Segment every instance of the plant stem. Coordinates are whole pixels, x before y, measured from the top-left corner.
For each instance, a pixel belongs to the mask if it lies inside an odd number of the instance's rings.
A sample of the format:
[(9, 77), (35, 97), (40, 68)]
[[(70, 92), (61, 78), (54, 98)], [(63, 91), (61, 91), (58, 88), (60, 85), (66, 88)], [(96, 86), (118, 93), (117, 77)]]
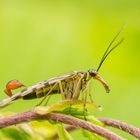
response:
[(52, 120), (58, 122), (63, 122), (63, 123), (72, 125), (76, 127), (80, 127), (89, 131), (97, 134), (103, 137), (108, 139), (109, 140), (122, 140), (124, 139), (114, 133), (106, 129), (96, 125), (88, 122), (84, 120), (80, 120), (80, 119), (64, 115), (56, 113), (51, 113), (46, 115), (42, 115), (38, 114), (32, 110), (29, 110), (29, 111), (18, 114), (10, 117), (4, 118), (0, 120), (0, 128), (2, 128), (13, 125), (25, 122), (28, 122), (34, 120)]
[(127, 132), (132, 135), (139, 139), (140, 139), (140, 129), (126, 123), (121, 121), (107, 118), (100, 118), (98, 119), (106, 125), (109, 126), (116, 128), (117, 128), (126, 132)]

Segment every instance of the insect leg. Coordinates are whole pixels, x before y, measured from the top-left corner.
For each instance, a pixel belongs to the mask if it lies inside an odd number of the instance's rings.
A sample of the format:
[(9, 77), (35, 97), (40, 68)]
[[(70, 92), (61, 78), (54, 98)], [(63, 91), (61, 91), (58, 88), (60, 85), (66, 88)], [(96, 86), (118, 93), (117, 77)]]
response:
[(91, 91), (91, 83), (90, 80), (88, 84), (89, 84), (88, 92), (90, 99), (91, 103), (93, 103), (94, 102), (92, 98)]
[(59, 83), (58, 81), (60, 90), (62, 97), (62, 99), (65, 99), (65, 97), (62, 85), (61, 80)]
[[(69, 92), (70, 96), (71, 95), (69, 99), (74, 100), (72, 99), (77, 100), (79, 98), (81, 87), (81, 78), (77, 80), (74, 80), (73, 83), (73, 88), (72, 92)], [(72, 103), (70, 102), (69, 113), (70, 115), (71, 111)]]
[[(62, 87), (62, 84), (61, 81), (60, 81), (54, 84), (54, 86), (51, 88), (51, 90), (47, 93), (48, 96), (46, 96), (44, 97), (45, 99), (43, 99), (43, 101), (41, 101), (41, 105), (44, 100), (47, 98), (47, 101), (45, 102), (44, 106), (46, 106), (51, 96), (51, 95), (49, 95), (53, 89), (55, 88), (57, 85), (59, 85), (59, 88), (62, 95), (62, 99), (64, 99), (64, 92), (63, 92), (63, 87)], [(48, 98), (47, 97), (48, 97)]]
[(83, 103), (83, 111), (85, 121), (86, 119), (86, 114), (87, 110), (86, 107), (87, 95), (89, 95), (91, 100), (92, 100), (92, 98), (90, 92), (90, 85), (91, 81), (89, 81), (86, 83), (86, 87), (83, 91), (82, 99)]
[(55, 83), (49, 91), (44, 97), (41, 101), (42, 102), (40, 102), (35, 106), (38, 106), (42, 104), (48, 96), (58, 84), (58, 83), (59, 82)]
[(49, 100), (51, 96), (51, 95), (46, 96), (48, 97), (46, 101), (43, 106), (46, 106), (49, 101)]
[[(61, 81), (57, 83), (59, 85), (60, 91), (62, 95), (62, 99), (66, 99), (64, 98), (64, 94), (62, 85)], [(47, 105), (48, 102), (51, 96), (52, 95), (49, 95), (47, 100), (45, 104), (43, 105)]]
[(65, 86), (65, 94), (64, 92), (65, 96), (65, 99), (71, 99), (73, 94), (74, 87), (75, 81), (73, 77), (70, 81), (71, 82), (67, 82), (67, 84)]
[(81, 88), (81, 77), (76, 84), (76, 86), (73, 92), (74, 92), (72, 98), (73, 99), (78, 99), (80, 94)]
[(84, 111), (83, 109), (84, 113), (88, 110), (86, 108), (86, 104), (87, 98), (88, 90), (85, 91), (84, 104), (83, 103), (84, 107)]

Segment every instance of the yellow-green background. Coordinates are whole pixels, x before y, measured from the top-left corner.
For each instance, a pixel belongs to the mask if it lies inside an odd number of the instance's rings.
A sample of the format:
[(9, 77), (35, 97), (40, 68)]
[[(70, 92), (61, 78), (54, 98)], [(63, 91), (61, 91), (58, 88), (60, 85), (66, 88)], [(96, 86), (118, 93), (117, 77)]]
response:
[[(119, 38), (125, 37), (125, 41), (109, 56), (99, 71), (100, 73), (110, 86), (111, 90), (110, 94), (106, 94), (102, 86), (96, 81), (93, 82), (93, 87), (94, 89), (92, 93), (96, 102), (103, 106), (103, 111), (98, 113), (97, 116), (102, 117), (107, 117), (119, 119), (140, 127), (140, 70), (140, 4), (140, 0), (117, 0), (107, 1), (101, 0), (45, 0), (32, 1), (24, 0), (1, 0), (0, 3), (0, 92), (1, 90), (0, 99), (7, 98), (3, 91), (7, 82), (13, 79), (18, 79), (28, 86), (40, 81), (75, 70), (79, 70), (86, 71), (92, 68), (96, 69), (103, 54), (110, 41), (125, 22), (126, 26)], [(34, 106), (37, 101), (21, 101), (21, 100), (16, 103), (2, 110), (7, 110), (17, 112), (26, 110)]]

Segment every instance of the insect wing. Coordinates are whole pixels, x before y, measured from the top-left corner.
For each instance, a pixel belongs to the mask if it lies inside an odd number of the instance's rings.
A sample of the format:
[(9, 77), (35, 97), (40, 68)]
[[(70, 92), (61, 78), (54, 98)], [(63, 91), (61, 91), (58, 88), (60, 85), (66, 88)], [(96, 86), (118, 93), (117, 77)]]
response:
[(20, 92), (21, 96), (23, 97), (37, 90), (45, 88), (51, 88), (54, 84), (68, 79), (71, 78), (77, 74), (77, 71), (72, 71), (74, 72), (67, 73), (63, 75), (49, 79), (42, 82), (40, 82), (34, 85), (27, 88)]

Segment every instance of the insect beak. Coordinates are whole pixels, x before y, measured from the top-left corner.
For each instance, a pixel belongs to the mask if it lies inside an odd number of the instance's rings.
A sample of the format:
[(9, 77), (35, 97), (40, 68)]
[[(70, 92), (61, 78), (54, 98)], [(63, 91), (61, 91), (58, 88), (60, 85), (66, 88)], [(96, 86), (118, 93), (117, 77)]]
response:
[(97, 74), (93, 77), (100, 82), (104, 87), (107, 93), (109, 93), (110, 90), (109, 87), (103, 78), (98, 74)]

